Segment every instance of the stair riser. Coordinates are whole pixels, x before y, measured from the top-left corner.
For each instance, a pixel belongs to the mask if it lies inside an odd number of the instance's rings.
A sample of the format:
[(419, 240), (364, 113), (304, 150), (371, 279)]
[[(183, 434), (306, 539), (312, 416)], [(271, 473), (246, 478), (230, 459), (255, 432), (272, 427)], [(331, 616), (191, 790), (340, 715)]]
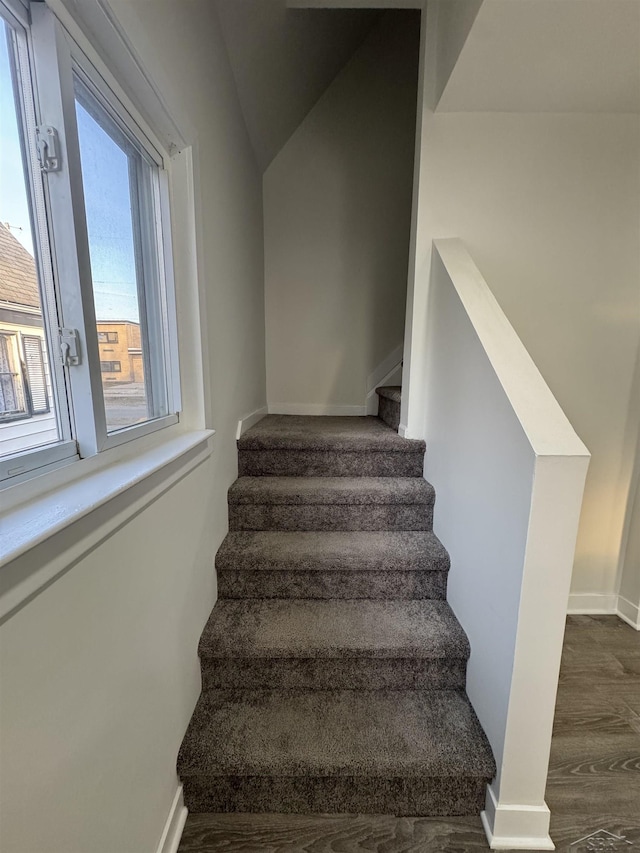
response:
[(408, 600), (415, 599), (433, 599), (442, 600), (446, 599), (447, 573), (438, 571), (381, 572), (369, 571), (358, 572), (350, 571), (307, 571), (295, 570), (269, 571), (265, 570), (249, 571), (217, 570), (219, 598), (235, 599), (256, 598), (300, 599), (373, 599), (377, 600), (396, 599)]
[(399, 427), (401, 403), (379, 396), (378, 415), (388, 426), (397, 431)]
[(433, 506), (425, 504), (354, 504), (336, 505), (324, 504), (308, 505), (270, 504), (230, 504), (229, 509), (229, 529), (235, 531), (249, 531), (270, 530), (293, 531), (331, 530), (338, 531), (396, 530), (401, 531), (428, 531), (432, 529)]
[(238, 812), (303, 814), (324, 813), (392, 814), (398, 816), (452, 816), (477, 815), (484, 808), (487, 779), (473, 777), (439, 778), (379, 778), (340, 776), (328, 777), (274, 777), (266, 775), (249, 777), (235, 776), (183, 777), (185, 805), (191, 813), (219, 813)]
[(296, 659), (290, 658), (228, 659), (212, 658), (201, 661), (203, 690), (226, 689), (333, 690), (391, 690), (464, 689), (466, 676), (466, 659), (454, 658), (429, 660), (411, 659), (380, 659), (359, 657), (342, 659)]
[(423, 473), (424, 452), (409, 453), (364, 451), (360, 452), (345, 452), (289, 450), (285, 451), (263, 450), (240, 450), (238, 455), (239, 461), (239, 476), (307, 476), (330, 477), (342, 476), (349, 477), (421, 477)]

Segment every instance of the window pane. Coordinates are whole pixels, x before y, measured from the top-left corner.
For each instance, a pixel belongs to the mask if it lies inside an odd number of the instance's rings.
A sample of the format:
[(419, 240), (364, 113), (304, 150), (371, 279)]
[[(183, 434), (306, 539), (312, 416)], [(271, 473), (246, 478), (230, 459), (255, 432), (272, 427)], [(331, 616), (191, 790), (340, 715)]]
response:
[(9, 26), (0, 18), (0, 456), (30, 449), (58, 441), (59, 433), (54, 404), (50, 366), (44, 323), (43, 303), (35, 254), (36, 241), (32, 230), (31, 203), (22, 130), (22, 111), (20, 107), (18, 79), (14, 59), (13, 35)]
[(167, 397), (158, 278), (158, 257), (153, 200), (154, 168), (80, 79), (75, 79), (77, 116), (98, 342), (108, 433), (167, 414)]

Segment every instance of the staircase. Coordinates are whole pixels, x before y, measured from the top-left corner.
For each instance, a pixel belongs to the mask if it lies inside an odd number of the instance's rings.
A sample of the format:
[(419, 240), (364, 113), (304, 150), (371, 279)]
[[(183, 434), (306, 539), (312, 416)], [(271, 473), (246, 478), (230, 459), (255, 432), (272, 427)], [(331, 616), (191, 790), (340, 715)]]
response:
[(238, 441), (240, 476), (228, 492), (230, 530), (216, 557), (219, 597), (199, 643), (203, 689), (179, 753), (178, 770), (184, 785), (185, 803), (191, 812), (350, 812), (407, 815), (476, 815), (484, 806), (485, 787), (496, 771), (489, 745), (463, 689), (470, 644), (445, 599), (449, 556), (432, 532), (434, 490), (422, 477), (424, 442), (404, 440), (379, 418), (267, 416)]

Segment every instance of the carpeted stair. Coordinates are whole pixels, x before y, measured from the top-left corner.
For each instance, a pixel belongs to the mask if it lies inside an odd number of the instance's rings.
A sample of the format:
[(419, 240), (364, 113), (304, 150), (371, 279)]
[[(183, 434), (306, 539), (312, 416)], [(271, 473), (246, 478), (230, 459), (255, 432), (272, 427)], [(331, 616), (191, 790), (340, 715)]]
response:
[(187, 807), (194, 812), (345, 812), (438, 815), (478, 814), (484, 804), (485, 787), (496, 771), (490, 748), (463, 689), (470, 644), (445, 599), (449, 556), (432, 532), (434, 490), (422, 477), (424, 442), (404, 440), (379, 418), (267, 416), (238, 441), (240, 477), (229, 491), (230, 530), (216, 557), (220, 596), (198, 644), (204, 686), (177, 759)]
[(379, 399), (378, 406), (378, 416), (387, 425), (397, 432), (400, 424), (401, 396), (401, 386), (382, 386), (375, 389)]

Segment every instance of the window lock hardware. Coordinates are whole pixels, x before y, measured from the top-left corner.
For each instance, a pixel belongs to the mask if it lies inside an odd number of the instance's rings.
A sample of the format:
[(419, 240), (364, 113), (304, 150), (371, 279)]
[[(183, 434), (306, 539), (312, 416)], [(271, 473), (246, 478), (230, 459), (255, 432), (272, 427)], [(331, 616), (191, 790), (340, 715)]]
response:
[(42, 170), (45, 172), (55, 172), (61, 170), (60, 146), (58, 132), (52, 125), (41, 125), (36, 128), (37, 138), (37, 151)]
[(79, 335), (77, 330), (68, 328), (60, 328), (59, 334), (62, 362), (63, 366), (68, 367), (77, 366), (81, 364)]

